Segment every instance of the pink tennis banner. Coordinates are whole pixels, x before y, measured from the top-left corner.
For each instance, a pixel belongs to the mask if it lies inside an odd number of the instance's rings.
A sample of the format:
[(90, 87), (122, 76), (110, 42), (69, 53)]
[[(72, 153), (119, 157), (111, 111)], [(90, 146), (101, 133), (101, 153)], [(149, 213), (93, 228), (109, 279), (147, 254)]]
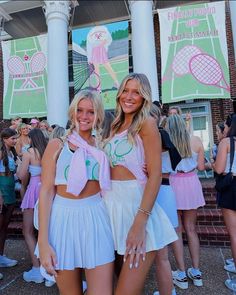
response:
[(228, 62), (228, 54), (225, 24), (225, 2), (213, 2), (207, 3), (176, 7), (158, 10), (160, 27), (162, 78), (162, 102), (165, 103), (205, 98), (209, 99), (224, 98), (230, 98), (230, 84)]

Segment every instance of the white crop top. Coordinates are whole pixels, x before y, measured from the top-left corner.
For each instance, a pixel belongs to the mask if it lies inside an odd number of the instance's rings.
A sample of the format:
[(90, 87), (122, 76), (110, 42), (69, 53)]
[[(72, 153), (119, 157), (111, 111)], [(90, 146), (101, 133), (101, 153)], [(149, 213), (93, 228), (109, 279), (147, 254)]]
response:
[(170, 158), (169, 151), (164, 151), (166, 152), (162, 152), (162, 173), (169, 173), (173, 172), (172, 165), (171, 167), (171, 162)]
[(41, 166), (31, 165), (30, 164), (28, 170), (31, 175), (32, 176), (36, 176), (41, 175)]
[[(224, 172), (227, 173), (229, 172), (230, 162), (230, 153), (227, 153), (226, 165), (225, 170)], [(234, 157), (231, 171), (233, 174), (236, 174), (236, 150), (234, 153)]]
[[(55, 185), (62, 185), (67, 184), (68, 174), (70, 164), (73, 153), (69, 148), (68, 143), (66, 142), (63, 147), (57, 161), (56, 168)], [(86, 160), (87, 176), (89, 181), (90, 180), (99, 180), (99, 165), (97, 161), (89, 154)], [(80, 167), (78, 167), (78, 171), (74, 171), (74, 173), (80, 173)]]
[(198, 164), (197, 159), (198, 161), (198, 153), (196, 153), (192, 151), (192, 156), (187, 158), (183, 158), (177, 166), (175, 170), (175, 172), (180, 171), (182, 171), (186, 173), (192, 171), (192, 170), (197, 168)]

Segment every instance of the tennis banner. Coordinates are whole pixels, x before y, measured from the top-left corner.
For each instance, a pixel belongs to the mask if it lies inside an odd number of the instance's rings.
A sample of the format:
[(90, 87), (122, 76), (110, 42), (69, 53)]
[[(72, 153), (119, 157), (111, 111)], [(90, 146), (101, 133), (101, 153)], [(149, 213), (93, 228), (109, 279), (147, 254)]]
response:
[(205, 98), (209, 99), (222, 98), (230, 98), (230, 91), (228, 61), (228, 55), (225, 24), (225, 2), (214, 2), (169, 8), (159, 10), (161, 54), (162, 76), (162, 103), (168, 103), (193, 99), (200, 99)]
[(123, 21), (114, 23), (78, 29), (72, 31), (73, 68), (74, 86), (75, 93), (82, 89), (91, 89), (100, 92), (105, 109), (114, 109), (116, 104), (116, 99), (117, 90), (122, 80), (129, 72), (128, 47), (128, 21)]
[(41, 35), (39, 36), (7, 41), (2, 42), (3, 61), (4, 81), (3, 117), (5, 119), (9, 119), (17, 115), (24, 118), (39, 117), (47, 116), (46, 102), (47, 96), (46, 89), (47, 91), (47, 35)]

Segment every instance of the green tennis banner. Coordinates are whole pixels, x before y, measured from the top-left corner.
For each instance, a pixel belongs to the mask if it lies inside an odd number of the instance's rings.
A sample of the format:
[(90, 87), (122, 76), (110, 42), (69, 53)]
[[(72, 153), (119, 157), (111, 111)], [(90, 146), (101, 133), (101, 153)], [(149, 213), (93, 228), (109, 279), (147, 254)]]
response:
[(192, 99), (230, 98), (230, 91), (228, 61), (228, 55), (225, 25), (225, 2), (213, 2), (208, 3), (162, 9), (158, 11), (160, 24), (161, 57), (162, 71), (162, 103), (168, 103)]
[(81, 89), (91, 89), (100, 92), (105, 109), (114, 109), (116, 104), (115, 99), (119, 85), (122, 80), (129, 72), (128, 51), (128, 22), (124, 21), (120, 22), (73, 30), (72, 34), (73, 64), (74, 84), (75, 94)]
[(38, 117), (42, 117), (47, 115), (46, 101), (47, 97), (47, 35), (42, 35), (38, 36), (2, 42), (3, 61), (4, 79), (3, 119), (9, 119), (17, 115), (25, 118)]

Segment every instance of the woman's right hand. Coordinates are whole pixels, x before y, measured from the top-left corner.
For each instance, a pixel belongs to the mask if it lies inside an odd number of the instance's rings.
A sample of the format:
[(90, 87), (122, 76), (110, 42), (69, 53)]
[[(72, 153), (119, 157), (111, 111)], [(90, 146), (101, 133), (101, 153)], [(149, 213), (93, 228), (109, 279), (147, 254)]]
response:
[(57, 276), (57, 272), (56, 272), (55, 268), (57, 264), (57, 258), (55, 252), (52, 247), (49, 244), (41, 247), (40, 248), (40, 262), (41, 264), (45, 269), (47, 273), (56, 277)]

